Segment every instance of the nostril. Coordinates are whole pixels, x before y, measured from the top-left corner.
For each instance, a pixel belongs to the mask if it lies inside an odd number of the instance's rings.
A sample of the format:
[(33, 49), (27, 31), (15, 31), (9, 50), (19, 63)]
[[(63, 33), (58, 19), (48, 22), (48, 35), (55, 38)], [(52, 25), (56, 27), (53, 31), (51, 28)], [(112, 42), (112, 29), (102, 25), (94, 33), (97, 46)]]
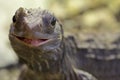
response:
[(28, 9), (27, 13), (31, 13), (30, 9), (29, 11)]

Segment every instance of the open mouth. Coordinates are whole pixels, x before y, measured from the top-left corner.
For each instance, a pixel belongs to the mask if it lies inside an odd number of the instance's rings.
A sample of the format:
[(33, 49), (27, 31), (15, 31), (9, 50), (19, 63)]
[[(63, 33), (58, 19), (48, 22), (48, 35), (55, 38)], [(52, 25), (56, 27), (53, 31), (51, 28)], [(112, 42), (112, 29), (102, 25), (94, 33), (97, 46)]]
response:
[(20, 37), (16, 36), (16, 38), (22, 41), (27, 44), (34, 46), (39, 46), (46, 43), (50, 41), (50, 39), (27, 39), (29, 38)]

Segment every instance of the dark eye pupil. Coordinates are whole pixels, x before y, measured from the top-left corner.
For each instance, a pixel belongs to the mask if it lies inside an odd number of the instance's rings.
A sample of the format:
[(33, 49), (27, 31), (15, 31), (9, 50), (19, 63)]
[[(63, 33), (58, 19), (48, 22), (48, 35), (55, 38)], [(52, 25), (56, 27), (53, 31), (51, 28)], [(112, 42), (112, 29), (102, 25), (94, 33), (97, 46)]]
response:
[(51, 20), (51, 24), (53, 27), (56, 23), (56, 18), (54, 16)]
[(15, 14), (12, 19), (14, 23), (15, 21), (16, 23), (16, 19)]

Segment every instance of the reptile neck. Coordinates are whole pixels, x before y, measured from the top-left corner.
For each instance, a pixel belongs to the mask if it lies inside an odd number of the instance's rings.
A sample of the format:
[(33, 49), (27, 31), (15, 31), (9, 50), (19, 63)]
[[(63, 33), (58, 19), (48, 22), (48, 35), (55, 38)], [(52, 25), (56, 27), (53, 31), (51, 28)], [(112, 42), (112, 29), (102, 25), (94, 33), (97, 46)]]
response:
[[(28, 67), (32, 70), (37, 73), (41, 76), (43, 80), (50, 80), (48, 79), (46, 79), (47, 78), (46, 76), (46, 75), (49, 76), (48, 78), (51, 78), (51, 80), (55, 79), (56, 80), (64, 80), (63, 77), (64, 79), (64, 75), (62, 69), (63, 71), (63, 64), (62, 66), (63, 62), (63, 48), (62, 46), (64, 45), (60, 45), (58, 46), (52, 50), (48, 51), (46, 50), (45, 52), (40, 50), (41, 49), (38, 49), (34, 48), (36, 49), (33, 48), (28, 50), (32, 50), (25, 53), (33, 54), (31, 56), (29, 55), (28, 54), (26, 59), (25, 56), (21, 56), (19, 55), (20, 64), (21, 63), (27, 64)], [(16, 52), (19, 54), (22, 54), (26, 52), (18, 51)], [(43, 79), (43, 75), (44, 77), (45, 79), (44, 79)]]
[(54, 50), (48, 53), (43, 53), (42, 57), (41, 55), (35, 56), (34, 54), (33, 56), (34, 58), (29, 62), (27, 62), (27, 65), (33, 70), (41, 74), (42, 73), (56, 73), (61, 72), (61, 66), (62, 64), (60, 56), (62, 56), (57, 53), (61, 51), (60, 49), (54, 49)]

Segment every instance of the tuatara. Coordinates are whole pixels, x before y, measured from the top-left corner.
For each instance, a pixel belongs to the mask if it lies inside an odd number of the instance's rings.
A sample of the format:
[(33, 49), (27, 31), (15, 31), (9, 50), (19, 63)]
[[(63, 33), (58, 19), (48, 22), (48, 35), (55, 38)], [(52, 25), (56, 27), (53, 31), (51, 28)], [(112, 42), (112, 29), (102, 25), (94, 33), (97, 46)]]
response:
[[(18, 56), (20, 61), (20, 64), (27, 64), (28, 68), (34, 73), (37, 78), (38, 79), (33, 79), (28, 77), (26, 78), (20, 79), (23, 80), (64, 80), (97, 80), (92, 75), (86, 72), (79, 69), (78, 68), (79, 61), (78, 60), (76, 44), (74, 38), (71, 36), (67, 38), (64, 38), (62, 26), (60, 23), (60, 22), (53, 14), (46, 10), (41, 10), (40, 8), (36, 9), (29, 9), (19, 8), (13, 17), (13, 22), (11, 25), (9, 34), (9, 38), (12, 46), (14, 50)], [(26, 73), (29, 75), (29, 74), (27, 71)], [(21, 76), (25, 76), (26, 77), (25, 75), (21, 75)]]

